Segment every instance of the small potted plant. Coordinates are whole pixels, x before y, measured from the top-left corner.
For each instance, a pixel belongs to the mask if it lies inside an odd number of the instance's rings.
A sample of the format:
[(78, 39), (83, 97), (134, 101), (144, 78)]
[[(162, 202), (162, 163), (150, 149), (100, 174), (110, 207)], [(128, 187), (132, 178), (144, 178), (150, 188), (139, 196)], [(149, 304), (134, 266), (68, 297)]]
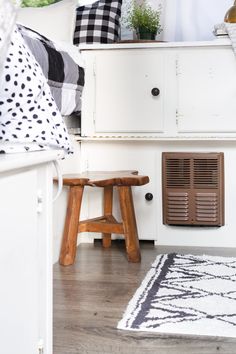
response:
[(49, 5), (54, 3), (58, 1), (59, 0), (22, 0), (21, 3), (21, 7), (41, 7)]
[(126, 27), (135, 31), (138, 39), (145, 40), (155, 40), (157, 34), (158, 34), (162, 31), (160, 23), (160, 7), (158, 11), (154, 9), (144, 1), (142, 4), (137, 4), (134, 0), (131, 7), (125, 20)]

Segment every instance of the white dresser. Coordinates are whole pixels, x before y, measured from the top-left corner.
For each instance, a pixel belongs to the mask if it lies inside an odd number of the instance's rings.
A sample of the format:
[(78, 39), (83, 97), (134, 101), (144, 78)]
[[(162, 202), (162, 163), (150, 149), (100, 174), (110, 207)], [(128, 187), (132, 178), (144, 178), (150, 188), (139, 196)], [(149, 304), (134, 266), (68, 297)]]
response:
[[(151, 43), (127, 43), (108, 45), (88, 45), (81, 48), (86, 64), (86, 80), (83, 98), (82, 117), (82, 137), (77, 139), (81, 142), (81, 156), (82, 170), (137, 169), (142, 174), (149, 175), (151, 183), (134, 191), (135, 204), (140, 238), (155, 240), (158, 245), (210, 246), (227, 247), (236, 247), (236, 219), (234, 213), (236, 201), (236, 170), (234, 161), (236, 161), (236, 59), (228, 39), (211, 41), (211, 42)], [(172, 152), (223, 152), (225, 159), (225, 225), (221, 227), (187, 227), (162, 225), (162, 188), (161, 167), (162, 152)], [(85, 210), (86, 216), (92, 217), (96, 209), (101, 208), (97, 202), (90, 203), (89, 193)], [(144, 196), (149, 192), (153, 194), (153, 200), (147, 201)]]
[(20, 154), (0, 155), (0, 193), (1, 197), (0, 210), (0, 240), (1, 244), (0, 257), (0, 275), (1, 281), (0, 304), (1, 322), (0, 326), (1, 352), (5, 354), (52, 354), (52, 162), (63, 156), (60, 151), (46, 151)]
[(190, 138), (227, 138), (236, 136), (235, 114), (236, 110), (236, 59), (228, 40), (218, 40), (209, 42), (179, 43), (145, 43), (129, 44), (97, 45), (82, 47), (86, 65), (86, 83), (83, 99), (82, 136), (89, 137), (107, 136), (140, 137), (145, 137), (162, 139), (171, 138), (185, 139)]

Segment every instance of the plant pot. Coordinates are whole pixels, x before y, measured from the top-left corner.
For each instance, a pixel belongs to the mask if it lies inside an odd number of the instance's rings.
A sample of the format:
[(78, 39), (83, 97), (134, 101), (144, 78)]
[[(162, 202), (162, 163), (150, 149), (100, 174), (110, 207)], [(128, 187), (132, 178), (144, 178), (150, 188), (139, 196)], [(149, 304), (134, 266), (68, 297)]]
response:
[(145, 29), (139, 29), (137, 32), (137, 38), (141, 40), (155, 40), (156, 34), (156, 32), (149, 32)]

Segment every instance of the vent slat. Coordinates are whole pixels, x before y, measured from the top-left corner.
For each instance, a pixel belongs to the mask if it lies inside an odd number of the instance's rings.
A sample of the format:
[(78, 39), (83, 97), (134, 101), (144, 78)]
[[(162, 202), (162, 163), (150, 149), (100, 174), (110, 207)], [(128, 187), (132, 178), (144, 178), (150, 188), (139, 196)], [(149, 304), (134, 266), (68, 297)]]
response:
[(183, 203), (174, 203), (170, 202), (172, 203), (168, 203), (169, 208), (174, 208), (178, 209), (187, 207), (188, 205), (188, 203), (187, 202)]
[(212, 213), (213, 212), (204, 213), (200, 212), (202, 213), (197, 213), (197, 217), (209, 217), (207, 218), (212, 217), (217, 217), (217, 213), (216, 212)]
[(174, 207), (180, 206), (182, 207), (186, 207), (184, 206), (188, 205), (188, 200), (180, 201), (173, 201), (169, 200), (171, 201), (168, 200), (168, 205), (172, 205)]
[(218, 205), (216, 201), (212, 202), (208, 202), (207, 200), (207, 202), (203, 201), (201, 202), (196, 202), (196, 205), (197, 207), (201, 205), (202, 206), (207, 206), (205, 207), (213, 206), (217, 206)]
[(176, 204), (185, 204), (187, 202), (188, 204), (188, 198), (183, 198), (185, 199), (178, 197), (177, 198), (173, 199), (175, 198), (168, 198), (168, 204), (170, 203), (177, 202), (174, 204), (178, 205)]
[(217, 218), (205, 218), (197, 217), (196, 220), (200, 222), (209, 222), (214, 223), (212, 222), (217, 222)]
[(214, 192), (208, 192), (200, 193), (202, 192), (198, 192), (195, 194), (199, 197), (214, 196), (218, 195)]
[(186, 211), (189, 209), (187, 208), (176, 209), (168, 208), (168, 213), (171, 214), (172, 213), (173, 214), (177, 214), (175, 215), (185, 213), (186, 215)]
[(174, 222), (180, 221), (184, 222), (188, 221), (188, 217), (176, 217), (172, 218), (174, 217), (169, 217), (168, 220)]
[(174, 216), (175, 215), (177, 216), (186, 215), (184, 216), (188, 215), (188, 209), (181, 210), (169, 209), (168, 210), (168, 215), (170, 215)]
[(201, 211), (206, 210), (206, 211), (213, 210), (217, 210), (217, 205), (212, 205), (214, 206), (208, 205), (197, 205), (197, 210), (203, 210)]
[(188, 219), (188, 213), (174, 214), (176, 213), (169, 213), (168, 215), (168, 219), (173, 219), (171, 220), (177, 219), (175, 220), (185, 219), (185, 221), (187, 217)]
[(217, 198), (215, 197), (207, 197), (203, 199), (201, 198), (196, 198), (196, 201), (199, 202), (216, 202), (217, 200)]
[(217, 216), (217, 211), (207, 210), (197, 210), (196, 215), (197, 213), (197, 216), (203, 215), (202, 216), (210, 215)]

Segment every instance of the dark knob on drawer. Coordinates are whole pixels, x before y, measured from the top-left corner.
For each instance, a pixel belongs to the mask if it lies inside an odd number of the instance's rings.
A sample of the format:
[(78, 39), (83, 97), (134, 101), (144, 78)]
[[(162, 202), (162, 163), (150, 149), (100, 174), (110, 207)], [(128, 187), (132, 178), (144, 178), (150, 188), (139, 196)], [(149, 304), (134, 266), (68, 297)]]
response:
[(148, 201), (152, 201), (153, 197), (153, 194), (151, 193), (146, 193), (145, 195), (145, 199)]
[(158, 96), (160, 94), (160, 90), (159, 89), (155, 87), (155, 88), (152, 89), (151, 92), (153, 96)]

